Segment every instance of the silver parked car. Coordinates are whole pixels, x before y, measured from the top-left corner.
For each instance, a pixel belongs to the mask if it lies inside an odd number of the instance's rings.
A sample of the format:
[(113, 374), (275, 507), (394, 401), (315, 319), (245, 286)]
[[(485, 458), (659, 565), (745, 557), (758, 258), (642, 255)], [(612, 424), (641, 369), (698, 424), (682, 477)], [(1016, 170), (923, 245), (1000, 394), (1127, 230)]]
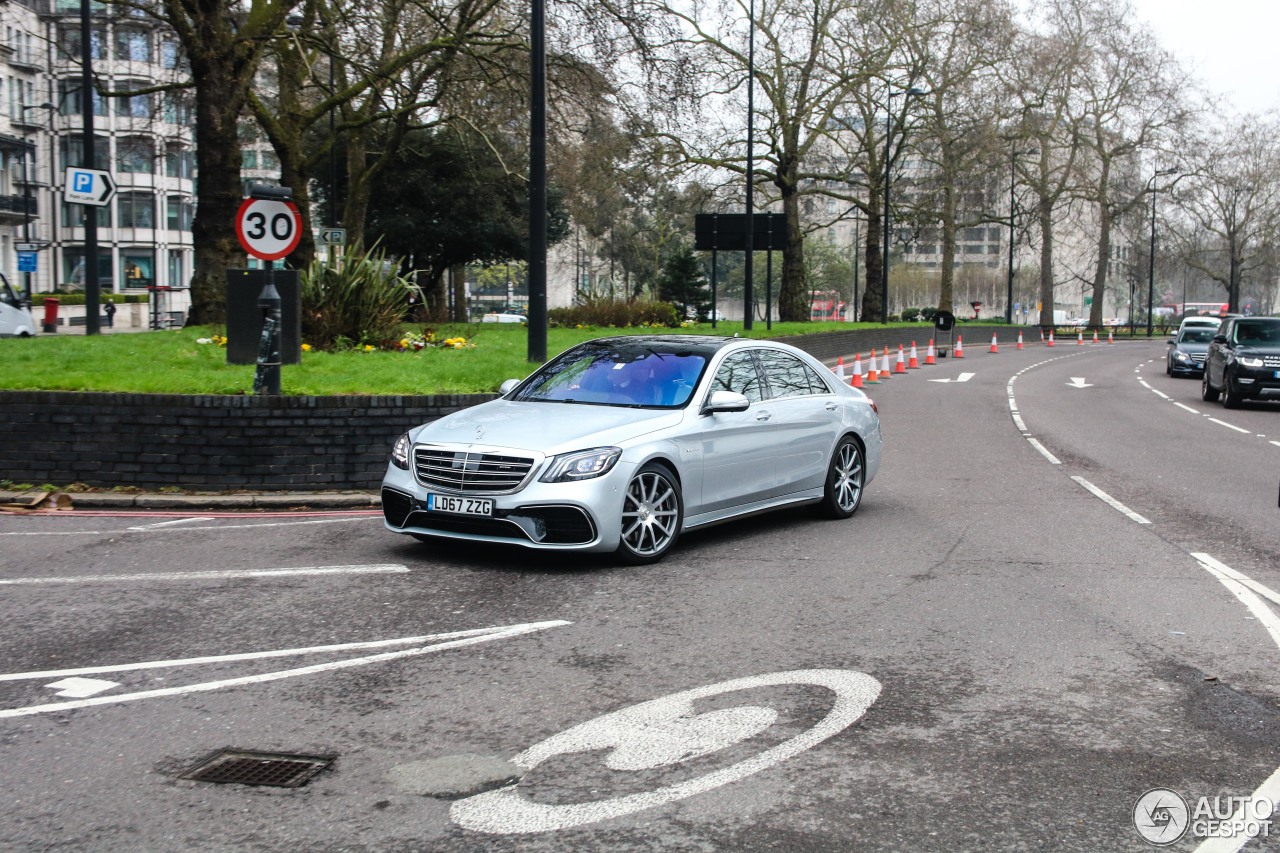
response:
[(853, 516), (881, 462), (882, 440), (877, 407), (862, 391), (847, 386), (808, 353), (781, 343), (707, 336), (654, 335), (597, 339), (567, 350), (523, 381), (504, 382), (500, 398), (416, 427), (396, 441), (381, 489), (386, 528), (422, 539), (443, 538), (516, 544), (537, 549), (615, 553), (626, 562), (647, 563), (662, 559), (683, 532), (758, 512), (805, 504), (827, 518)]

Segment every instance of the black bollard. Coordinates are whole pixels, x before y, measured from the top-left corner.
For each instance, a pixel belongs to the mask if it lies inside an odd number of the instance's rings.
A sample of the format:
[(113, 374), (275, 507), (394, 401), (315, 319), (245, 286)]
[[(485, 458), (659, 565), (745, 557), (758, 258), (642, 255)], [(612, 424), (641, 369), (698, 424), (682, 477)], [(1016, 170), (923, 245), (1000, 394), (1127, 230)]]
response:
[(269, 269), (267, 282), (260, 293), (258, 303), (263, 313), (263, 323), (253, 389), (255, 395), (281, 395), (281, 298), (274, 284), (274, 264)]

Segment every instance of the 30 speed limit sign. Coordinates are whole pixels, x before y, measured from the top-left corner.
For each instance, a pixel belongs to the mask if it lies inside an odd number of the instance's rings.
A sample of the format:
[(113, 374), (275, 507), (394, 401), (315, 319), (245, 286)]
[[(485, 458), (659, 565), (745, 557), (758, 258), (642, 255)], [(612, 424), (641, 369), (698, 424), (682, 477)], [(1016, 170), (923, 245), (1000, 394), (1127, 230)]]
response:
[(248, 198), (241, 204), (236, 219), (236, 234), (243, 249), (249, 254), (261, 260), (272, 261), (280, 259), (291, 253), (299, 244), (301, 236), (301, 218), (299, 210), (292, 201)]

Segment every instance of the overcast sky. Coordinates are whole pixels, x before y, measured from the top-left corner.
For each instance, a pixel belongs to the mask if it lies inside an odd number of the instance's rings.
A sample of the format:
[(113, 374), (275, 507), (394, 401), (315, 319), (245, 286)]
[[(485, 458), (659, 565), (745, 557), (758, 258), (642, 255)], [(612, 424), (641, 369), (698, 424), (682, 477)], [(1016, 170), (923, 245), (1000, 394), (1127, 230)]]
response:
[(1224, 94), (1238, 112), (1260, 113), (1280, 106), (1280, 51), (1275, 50), (1280, 34), (1280, 3), (1275, 0), (1130, 0), (1140, 16), (1151, 26), (1164, 46), (1180, 58), (1212, 92)]

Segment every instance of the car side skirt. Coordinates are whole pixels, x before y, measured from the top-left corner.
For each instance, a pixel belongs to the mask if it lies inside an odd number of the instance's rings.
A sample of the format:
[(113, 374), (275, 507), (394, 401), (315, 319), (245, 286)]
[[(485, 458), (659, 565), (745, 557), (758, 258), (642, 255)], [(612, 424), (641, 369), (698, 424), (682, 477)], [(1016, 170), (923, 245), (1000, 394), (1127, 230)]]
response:
[(784, 496), (689, 517), (685, 519), (683, 530), (693, 530), (747, 517), (771, 512), (786, 507), (818, 503), (823, 498), (823, 489), (821, 488), (794, 493)]

